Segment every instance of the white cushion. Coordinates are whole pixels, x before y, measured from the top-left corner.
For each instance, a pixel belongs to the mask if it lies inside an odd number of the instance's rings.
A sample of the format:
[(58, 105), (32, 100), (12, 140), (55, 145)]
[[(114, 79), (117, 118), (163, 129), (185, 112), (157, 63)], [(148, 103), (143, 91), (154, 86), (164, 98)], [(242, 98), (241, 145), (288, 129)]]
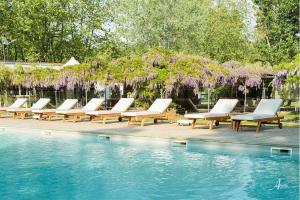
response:
[(139, 112), (124, 112), (120, 114), (123, 116), (128, 116), (133, 117), (137, 116), (152, 115), (158, 115), (162, 113), (158, 112), (154, 112), (146, 111), (141, 111)]
[(221, 117), (228, 116), (228, 114), (224, 113), (193, 113), (189, 114), (185, 114), (184, 117), (190, 119), (202, 119), (210, 117)]
[(30, 113), (31, 109), (32, 108), (15, 108), (11, 109), (7, 109), (7, 111), (12, 112), (17, 112), (24, 111), (22, 112), (26, 111), (29, 111)]
[(20, 108), (23, 104), (27, 102), (27, 99), (25, 98), (18, 98), (12, 105), (7, 108)]
[(68, 110), (74, 107), (78, 101), (77, 99), (68, 99), (64, 101), (63, 104), (62, 104), (56, 109), (59, 111), (64, 110)]
[(122, 113), (118, 111), (108, 110), (103, 110), (99, 111), (89, 111), (85, 113), (88, 115), (98, 115), (113, 114), (120, 114)]
[(114, 106), (112, 109), (112, 111), (114, 111), (125, 112), (132, 104), (134, 100), (134, 98), (121, 98)]
[(231, 119), (236, 120), (254, 120), (263, 119), (270, 118), (274, 117), (274, 115), (260, 114), (254, 114), (250, 113), (250, 114), (239, 115), (231, 116)]
[(59, 114), (72, 114), (79, 113), (83, 113), (85, 112), (81, 109), (71, 109), (69, 110), (57, 110), (56, 113)]
[(104, 101), (104, 99), (100, 98), (92, 98), (82, 109), (82, 111), (93, 111), (98, 110), (101, 105)]
[(6, 111), (10, 112), (14, 112), (18, 110), (20, 108), (7, 108)]
[(56, 109), (43, 109), (39, 110), (32, 110), (33, 113), (42, 114), (43, 113), (47, 113), (56, 112)]
[(213, 113), (228, 113), (232, 112), (232, 111), (235, 107), (238, 102), (238, 100), (236, 99), (219, 99), (218, 101), (210, 112)]
[(32, 110), (36, 110), (44, 108), (50, 101), (50, 99), (48, 98), (41, 98), (34, 104), (33, 105), (31, 108)]
[(257, 106), (253, 113), (256, 114), (260, 114), (275, 115), (279, 109), (281, 104), (282, 104), (282, 99), (262, 99)]
[(166, 111), (167, 107), (168, 108), (172, 101), (172, 99), (156, 99), (154, 102), (147, 111), (152, 112), (162, 113)]

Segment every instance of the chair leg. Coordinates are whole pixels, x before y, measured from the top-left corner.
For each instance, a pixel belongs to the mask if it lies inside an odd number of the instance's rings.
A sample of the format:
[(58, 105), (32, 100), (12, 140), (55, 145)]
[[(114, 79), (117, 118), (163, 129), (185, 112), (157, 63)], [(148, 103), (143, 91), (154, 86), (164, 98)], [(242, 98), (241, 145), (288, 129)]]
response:
[(258, 121), (256, 129), (256, 132), (259, 132), (260, 130), (261, 125), (261, 121)]
[(196, 124), (196, 119), (193, 119), (192, 125), (192, 129), (194, 129)]
[(235, 124), (236, 128), (237, 133), (238, 132), (240, 128), (241, 122), (242, 121), (236, 121), (236, 126)]
[(128, 117), (128, 120), (127, 125), (130, 125), (132, 117)]
[(154, 123), (156, 124), (158, 120), (156, 119), (154, 119)]
[(214, 120), (211, 120), (209, 124), (209, 130), (212, 130), (213, 128), (213, 126)]
[(74, 115), (73, 118), (73, 122), (76, 122), (77, 120), (77, 115)]
[(282, 129), (282, 124), (279, 117), (277, 115), (277, 120), (279, 129)]
[(118, 117), (118, 121), (121, 122), (122, 122), (122, 117)]
[(145, 118), (144, 117), (141, 121), (141, 127), (145, 126), (144, 125)]
[(235, 121), (233, 119), (231, 122), (231, 127), (234, 131), (235, 129)]

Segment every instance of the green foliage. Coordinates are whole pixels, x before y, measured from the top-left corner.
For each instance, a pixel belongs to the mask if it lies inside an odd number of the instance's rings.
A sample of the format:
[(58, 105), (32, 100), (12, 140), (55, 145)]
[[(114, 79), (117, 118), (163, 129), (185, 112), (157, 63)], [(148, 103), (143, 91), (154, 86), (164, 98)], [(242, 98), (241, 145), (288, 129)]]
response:
[(246, 60), (252, 60), (252, 55), (254, 50), (251, 43), (248, 39), (245, 34), (242, 34), (247, 32), (245, 24), (238, 10), (229, 10), (223, 6), (218, 7), (209, 9), (208, 14), (204, 22), (203, 29), (203, 40), (201, 45), (200, 43), (200, 48), (208, 55), (212, 58), (217, 60), (220, 62), (224, 62), (230, 60), (237, 60), (241, 61)]
[(23, 67), (19, 65), (15, 66), (12, 72), (12, 84), (17, 85), (22, 85), (20, 84), (24, 83), (25, 79), (26, 79), (26, 75), (25, 71)]
[(243, 17), (237, 7), (230, 4), (226, 7), (220, 4), (215, 6), (211, 1), (203, 0), (192, 0), (188, 1), (184, 0), (178, 0), (175, 2), (171, 0), (160, 1), (160, 0), (145, 1), (125, 0), (120, 2), (119, 6), (116, 7), (116, 12), (120, 14), (116, 16), (115, 22), (117, 25), (116, 33), (120, 36), (128, 43), (128, 49), (134, 52), (141, 52), (158, 46), (167, 49), (188, 53), (205, 55), (222, 62), (233, 59), (242, 60), (251, 59), (253, 48), (246, 36), (246, 25), (243, 21)]
[(108, 38), (108, 31), (104, 24), (111, 20), (110, 13), (108, 9), (109, 3), (105, 0), (87, 0), (83, 1), (71, 0), (55, 0), (51, 1), (39, 0), (26, 0), (22, 1), (0, 1), (0, 36), (6, 36), (9, 40), (18, 39), (13, 45), (9, 47), (7, 54), (7, 58), (11, 60), (55, 62), (61, 62), (66, 60), (73, 56), (83, 62), (86, 56), (95, 54), (101, 45), (106, 45)]
[(296, 35), (299, 31), (299, 1), (297, 0), (281, 1), (283, 0), (255, 0), (255, 2), (258, 6), (259, 10), (258, 14), (258, 18), (257, 35), (258, 41), (256, 45), (260, 54), (261, 61), (270, 63), (273, 65), (292, 60), (299, 50), (298, 46), (299, 39), (297, 39)]
[(7, 67), (0, 65), (0, 91), (6, 90), (9, 86), (11, 83), (11, 71)]
[[(90, 62), (93, 57), (98, 55), (98, 60), (93, 60), (95, 66), (107, 66), (111, 59), (115, 59), (126, 56), (142, 54), (149, 49), (153, 49), (153, 52), (149, 52), (143, 59), (148, 62), (151, 56), (159, 53), (159, 49), (152, 48), (158, 47), (187, 54), (199, 55), (216, 60), (221, 63), (231, 60), (236, 60), (242, 62), (251, 62), (260, 61), (264, 63), (278, 64), (282, 62), (290, 62), (298, 51), (297, 39), (295, 35), (298, 31), (298, 17), (299, 3), (295, 0), (288, 1), (272, 0), (238, 1), (228, 0), (222, 1), (200, 0), (117, 0), (53, 0), (49, 1), (41, 0), (2, 1), (0, 3), (0, 37), (5, 36), (8, 40), (17, 39), (17, 41), (5, 48), (7, 60), (39, 62), (63, 62), (73, 56), (81, 62), (86, 61)], [(160, 60), (167, 61), (171, 51), (163, 53), (165, 57), (156, 57), (155, 63), (164, 69), (165, 65)]]
[(287, 62), (281, 63), (274, 67), (276, 71), (285, 70), (289, 71), (288, 72), (287, 79), (286, 78), (286, 83), (291, 84), (295, 84), (293, 85), (299, 86), (300, 84), (300, 76), (299, 78), (300, 70), (300, 54), (299, 54), (294, 57), (293, 61), (289, 62)]

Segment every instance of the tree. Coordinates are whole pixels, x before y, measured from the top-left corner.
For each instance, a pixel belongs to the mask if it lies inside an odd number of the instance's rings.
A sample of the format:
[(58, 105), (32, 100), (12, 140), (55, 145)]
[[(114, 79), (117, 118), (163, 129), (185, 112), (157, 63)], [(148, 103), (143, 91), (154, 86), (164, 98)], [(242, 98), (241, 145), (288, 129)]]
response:
[(299, 0), (284, 0), (286, 1), (278, 0), (255, 0), (255, 2), (259, 8), (258, 16), (257, 37), (258, 37), (257, 46), (260, 56), (261, 61), (271, 63), (272, 65), (281, 63), (282, 62), (288, 62), (292, 60), (299, 50), (298, 47), (298, 40), (296, 37), (296, 35), (299, 30), (299, 19), (298, 21), (299, 13)]
[(98, 51), (99, 46), (107, 40), (109, 31), (104, 25), (110, 20), (110, 13), (107, 7), (110, 4), (105, 0), (87, 0), (83, 1), (71, 0), (55, 0), (51, 1), (37, 0), (26, 0), (22, 1), (0, 1), (0, 36), (5, 36), (10, 39), (17, 39), (17, 42), (9, 49), (8, 58), (13, 60), (30, 61), (55, 62), (61, 62), (66, 60), (73, 56), (82, 61), (86, 56), (94, 54)]
[(246, 25), (243, 20), (242, 14), (235, 5), (229, 4), (225, 7), (222, 3), (215, 5), (211, 1), (205, 0), (167, 0), (163, 1), (157, 0), (138, 1), (134, 0), (121, 0), (115, 10), (116, 16), (115, 21), (116, 35), (121, 38), (133, 52), (142, 52), (150, 48), (158, 47), (183, 52), (196, 54), (207, 55), (222, 62), (227, 60), (234, 59), (243, 60), (251, 56), (251, 43), (248, 39)]

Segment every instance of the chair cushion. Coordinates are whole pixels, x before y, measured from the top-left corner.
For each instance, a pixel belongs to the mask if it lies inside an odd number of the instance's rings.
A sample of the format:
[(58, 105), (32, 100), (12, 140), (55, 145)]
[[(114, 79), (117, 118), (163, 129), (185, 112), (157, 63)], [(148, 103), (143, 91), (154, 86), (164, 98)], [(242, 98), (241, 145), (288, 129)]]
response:
[(114, 114), (120, 114), (122, 113), (118, 111), (108, 110), (103, 110), (99, 111), (89, 111), (85, 113), (88, 115), (97, 115), (95, 116), (99, 115)]
[(162, 113), (158, 112), (154, 112), (146, 111), (141, 111), (139, 112), (124, 112), (120, 114), (123, 116), (128, 116), (132, 117), (139, 116), (154, 115), (158, 115)]
[(237, 115), (231, 116), (231, 119), (234, 120), (251, 120), (249, 121), (254, 120), (265, 119), (274, 117), (274, 115), (260, 114), (255, 114), (249, 113), (251, 114)]
[(282, 99), (262, 99), (259, 103), (257, 107), (256, 108), (253, 113), (256, 114), (260, 114), (275, 115), (280, 108), (280, 106), (282, 103)]
[(185, 114), (184, 116), (185, 118), (194, 119), (202, 119), (210, 117), (221, 117), (228, 116), (228, 114), (220, 113), (192, 113), (190, 114)]
[(156, 99), (154, 102), (147, 111), (152, 112), (156, 112), (161, 113), (165, 112), (171, 103), (172, 101), (172, 99)]

